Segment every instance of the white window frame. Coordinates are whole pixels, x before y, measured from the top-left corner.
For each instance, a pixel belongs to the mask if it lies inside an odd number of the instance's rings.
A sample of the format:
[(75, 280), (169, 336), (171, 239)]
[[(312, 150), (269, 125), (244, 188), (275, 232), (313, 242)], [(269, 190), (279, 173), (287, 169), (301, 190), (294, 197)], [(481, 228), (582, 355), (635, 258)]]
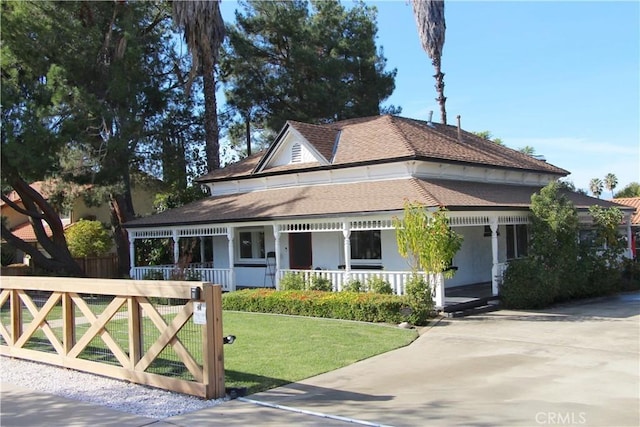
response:
[[(253, 227), (251, 228), (241, 228), (236, 230), (236, 260), (244, 262), (264, 262), (265, 258), (262, 254), (266, 254), (265, 243), (265, 232), (264, 228), (258, 227)], [(251, 237), (251, 249), (252, 255), (250, 258), (242, 257), (242, 247), (243, 243), (241, 237), (241, 235), (245, 233), (250, 233)], [(259, 244), (260, 240), (263, 243), (261, 248)]]

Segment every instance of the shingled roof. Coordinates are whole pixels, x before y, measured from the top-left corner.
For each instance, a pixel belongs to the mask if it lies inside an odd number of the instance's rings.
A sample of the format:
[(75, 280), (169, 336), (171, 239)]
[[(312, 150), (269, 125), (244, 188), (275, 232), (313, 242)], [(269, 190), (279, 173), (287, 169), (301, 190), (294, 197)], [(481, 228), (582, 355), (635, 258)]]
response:
[[(405, 201), (418, 202), (428, 207), (444, 206), (451, 211), (474, 210), (498, 210), (529, 209), (531, 195), (540, 190), (541, 186), (524, 186), (437, 179), (426, 179), (409, 178), (393, 180), (282, 188), (211, 197), (154, 215), (129, 222), (125, 225), (132, 228), (177, 225), (305, 218), (314, 217), (334, 217), (342, 215), (398, 212), (403, 209)], [(595, 204), (605, 207), (617, 206), (610, 202), (567, 191), (565, 193), (576, 207), (583, 209)]]
[(566, 176), (569, 172), (546, 162), (484, 139), (461, 129), (458, 136), (458, 127), (389, 115), (368, 117), (346, 120), (328, 124), (315, 125), (291, 121), (287, 122), (280, 136), (290, 127), (298, 131), (331, 165), (325, 166), (318, 163), (289, 165), (272, 168), (260, 169), (270, 152), (276, 148), (279, 139), (266, 151), (241, 161), (234, 166), (218, 170), (202, 177), (197, 181), (204, 183), (218, 180), (250, 178), (263, 174), (282, 173), (303, 169), (311, 169), (321, 167), (344, 167), (352, 164), (375, 163), (408, 159), (456, 163), (546, 173), (559, 177)]
[(635, 226), (640, 226), (640, 197), (632, 197), (628, 198), (616, 198), (612, 199), (612, 202), (630, 207), (635, 209), (635, 212), (631, 220), (631, 224)]

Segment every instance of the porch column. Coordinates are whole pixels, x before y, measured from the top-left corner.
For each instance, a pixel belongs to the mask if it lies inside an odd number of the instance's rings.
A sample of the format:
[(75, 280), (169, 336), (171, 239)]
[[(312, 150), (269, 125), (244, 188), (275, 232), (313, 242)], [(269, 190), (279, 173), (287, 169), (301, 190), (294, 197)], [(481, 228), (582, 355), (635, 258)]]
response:
[(235, 273), (234, 262), (235, 264), (234, 257), (234, 227), (228, 227), (227, 230), (228, 246), (229, 268), (229, 290), (235, 290)]
[(205, 236), (200, 236), (200, 262), (201, 264), (205, 262), (204, 256), (205, 254), (205, 241), (204, 243)]
[(178, 264), (179, 260), (179, 240), (177, 228), (172, 230), (173, 248), (173, 252), (174, 264)]
[(444, 276), (443, 273), (436, 273), (434, 274), (429, 274), (428, 277), (431, 282), (431, 285), (433, 289), (434, 303), (436, 307), (445, 308)]
[(279, 229), (279, 225), (274, 223), (273, 227), (274, 239), (275, 244), (274, 248), (275, 252), (275, 275), (274, 273), (275, 288), (279, 291), (279, 282), (280, 260), (280, 239), (281, 233)]
[(630, 214), (627, 218), (627, 233), (628, 257), (629, 259), (633, 259), (635, 255), (633, 252), (633, 245), (632, 238), (633, 240), (632, 229), (632, 219)]
[(498, 259), (498, 217), (494, 217), (490, 219), (490, 228), (492, 233), (491, 237), (492, 253), (492, 295), (497, 296), (499, 292), (499, 285), (498, 276), (499, 272)]
[(135, 250), (133, 233), (130, 231), (128, 231), (129, 249), (129, 253), (130, 269), (129, 274), (130, 278), (134, 278), (135, 256)]
[(350, 272), (351, 270), (351, 261), (350, 257), (351, 253), (350, 234), (351, 234), (350, 225), (349, 221), (343, 221), (343, 232), (344, 242), (343, 240), (344, 248), (345, 269), (344, 276), (344, 283), (346, 283), (350, 280), (351, 276)]

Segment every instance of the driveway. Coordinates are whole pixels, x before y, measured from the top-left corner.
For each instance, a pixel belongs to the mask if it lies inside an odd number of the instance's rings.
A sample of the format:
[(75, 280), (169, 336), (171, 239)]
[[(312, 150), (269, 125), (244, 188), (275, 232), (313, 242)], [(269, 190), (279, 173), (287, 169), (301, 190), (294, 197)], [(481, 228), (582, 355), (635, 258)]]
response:
[[(210, 409), (164, 420), (176, 425), (201, 425), (227, 415), (226, 421), (243, 422), (242, 411), (258, 408), (254, 401), (277, 408), (269, 411), (271, 425), (284, 425), (306, 414), (304, 425), (348, 425), (349, 420), (371, 425), (416, 426), (528, 426), (549, 425), (640, 426), (640, 360), (640, 293), (632, 293), (537, 311), (503, 311), (460, 319), (443, 319), (433, 327), (423, 329), (420, 338), (407, 347), (362, 361), (353, 365), (297, 383), (260, 393)], [(330, 418), (319, 418), (323, 413)]]

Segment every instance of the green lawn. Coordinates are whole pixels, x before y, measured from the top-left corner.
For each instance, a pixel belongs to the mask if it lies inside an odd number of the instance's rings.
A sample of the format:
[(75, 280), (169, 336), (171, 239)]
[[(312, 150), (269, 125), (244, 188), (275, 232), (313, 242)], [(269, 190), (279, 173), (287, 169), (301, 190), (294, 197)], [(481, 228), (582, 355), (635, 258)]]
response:
[[(339, 320), (225, 311), (223, 317), (223, 328), (225, 336), (231, 334), (237, 337), (235, 343), (224, 346), (225, 368), (225, 383), (227, 387), (246, 387), (250, 393), (262, 391), (349, 365), (357, 361), (407, 345), (417, 338), (417, 332), (392, 326)], [(169, 346), (147, 371), (191, 379), (189, 372), (172, 356), (173, 352)], [(190, 321), (178, 335), (183, 343), (196, 360), (201, 361), (201, 344), (199, 328)], [(79, 357), (85, 359), (117, 364), (117, 362), (100, 337), (95, 337)], [(127, 319), (113, 319), (107, 325), (107, 329), (124, 351), (128, 352)], [(38, 330), (25, 346), (47, 352), (55, 352), (42, 331)], [(146, 331), (145, 352), (160, 334), (149, 319), (145, 317), (142, 328)], [(60, 319), (62, 315), (58, 307), (46, 318), (50, 321)], [(88, 324), (79, 324), (76, 328), (77, 337), (81, 336), (88, 328)], [(61, 340), (61, 327), (54, 323), (53, 331)], [(94, 313), (99, 314), (104, 308), (104, 304), (92, 306)], [(174, 315), (164, 315), (165, 321), (170, 322)], [(8, 320), (7, 313), (2, 313), (3, 324)], [(24, 313), (26, 324), (31, 318), (30, 314)]]
[(407, 345), (417, 338), (417, 331), (383, 325), (326, 319), (274, 315), (254, 313), (224, 312), (223, 321), (224, 333), (236, 335), (237, 339), (234, 344), (225, 346), (225, 370), (227, 387), (247, 387), (251, 393), (265, 390), (339, 368), (378, 354)]

